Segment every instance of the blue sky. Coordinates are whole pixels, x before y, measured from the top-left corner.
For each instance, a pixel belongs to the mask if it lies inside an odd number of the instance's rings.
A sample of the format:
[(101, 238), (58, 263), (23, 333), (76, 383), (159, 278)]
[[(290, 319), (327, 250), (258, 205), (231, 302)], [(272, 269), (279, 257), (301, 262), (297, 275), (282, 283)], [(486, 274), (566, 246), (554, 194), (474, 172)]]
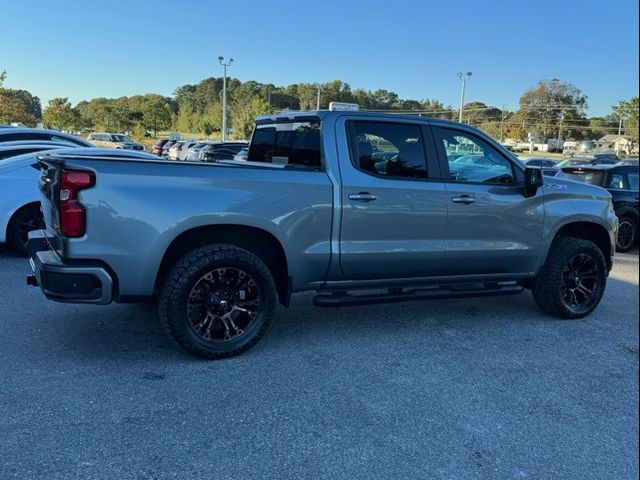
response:
[(232, 1), (109, 0), (69, 1), (0, 0), (0, 69), (8, 72), (7, 87), (27, 89), (45, 102), (55, 96), (67, 96), (74, 102), (99, 96), (112, 97), (152, 92), (171, 95), (177, 86), (221, 74), (217, 55), (232, 56), (235, 60), (229, 72), (238, 79), (285, 85), (297, 82), (324, 82), (340, 78), (356, 88), (393, 90), (404, 98), (431, 98), (456, 106), (459, 100), (458, 71), (473, 71), (466, 100), (515, 107), (520, 95), (542, 78), (557, 78), (574, 83), (588, 95), (590, 115), (604, 115), (616, 101), (638, 95), (638, 2), (634, 0), (584, 1), (470, 1), (348, 0), (296, 1), (292, 0)]

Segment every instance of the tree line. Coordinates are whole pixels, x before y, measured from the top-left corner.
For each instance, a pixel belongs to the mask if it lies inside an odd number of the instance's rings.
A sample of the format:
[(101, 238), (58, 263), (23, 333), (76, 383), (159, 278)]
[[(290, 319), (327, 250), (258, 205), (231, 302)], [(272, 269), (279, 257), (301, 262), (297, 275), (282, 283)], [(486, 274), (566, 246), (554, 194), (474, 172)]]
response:
[[(41, 122), (47, 126), (71, 131), (86, 129), (126, 132), (130, 130), (137, 138), (151, 131), (155, 137), (159, 131), (172, 130), (191, 133), (197, 132), (207, 137), (221, 131), (223, 78), (219, 77), (207, 78), (194, 85), (189, 84), (177, 87), (172, 98), (152, 93), (112, 99), (102, 97), (80, 102), (74, 106), (65, 98), (53, 98), (43, 110), (39, 98), (24, 90), (2, 88), (7, 73), (1, 72), (0, 77), (0, 123), (16, 122), (31, 126)], [(542, 139), (561, 137), (566, 140), (596, 139), (608, 134), (617, 133), (621, 118), (624, 133), (638, 143), (638, 97), (618, 102), (605, 117), (586, 117), (587, 97), (576, 85), (556, 79), (540, 81), (521, 95), (517, 109), (513, 110), (476, 101), (466, 103), (463, 108), (463, 121), (479, 128), (498, 140), (524, 140), (529, 133), (535, 133)], [(287, 110), (308, 110), (316, 108), (320, 90), (320, 108), (327, 108), (330, 101), (358, 103), (362, 109), (408, 113), (455, 120), (459, 118), (459, 110), (434, 99), (402, 99), (394, 92), (381, 89), (376, 90), (352, 89), (349, 84), (338, 80), (322, 84), (304, 83), (282, 86), (228, 78), (227, 85), (229, 123), (237, 138), (248, 138), (251, 133), (255, 116)]]

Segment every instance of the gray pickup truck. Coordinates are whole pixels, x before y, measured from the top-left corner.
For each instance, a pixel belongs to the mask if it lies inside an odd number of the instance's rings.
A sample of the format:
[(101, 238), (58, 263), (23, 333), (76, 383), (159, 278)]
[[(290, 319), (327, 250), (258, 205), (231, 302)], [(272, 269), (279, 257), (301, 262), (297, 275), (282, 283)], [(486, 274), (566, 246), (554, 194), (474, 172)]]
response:
[(188, 352), (206, 358), (221, 358), (239, 354), (257, 343), (269, 326), (278, 302), (286, 306), (293, 292), (318, 291), (313, 303), (318, 306), (338, 306), (425, 299), (515, 294), (529, 288), (539, 306), (552, 315), (576, 319), (591, 313), (600, 303), (613, 260), (617, 222), (609, 193), (601, 188), (564, 179), (544, 179), (539, 169), (525, 167), (515, 156), (480, 131), (462, 124), (429, 118), (331, 109), (327, 111), (291, 112), (257, 118), (247, 160), (197, 164), (136, 157), (87, 156), (83, 149), (40, 153), (42, 205), (47, 229), (31, 232), (29, 246), (33, 272), (27, 283), (40, 286), (46, 297), (60, 302), (94, 303), (158, 301), (160, 322), (171, 338)]

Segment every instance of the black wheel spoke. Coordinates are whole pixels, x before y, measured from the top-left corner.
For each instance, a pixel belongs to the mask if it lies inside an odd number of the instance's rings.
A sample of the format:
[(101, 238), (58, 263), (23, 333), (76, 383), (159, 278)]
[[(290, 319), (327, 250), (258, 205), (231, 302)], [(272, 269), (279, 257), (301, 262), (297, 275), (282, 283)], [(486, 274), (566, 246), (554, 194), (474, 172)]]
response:
[(569, 308), (576, 312), (588, 309), (597, 296), (598, 288), (598, 266), (593, 258), (587, 254), (578, 254), (571, 258), (567, 263), (562, 273), (561, 291), (561, 295), (564, 302)]
[(248, 273), (237, 268), (229, 267), (221, 267), (206, 273), (195, 283), (190, 292), (187, 303), (187, 311), (194, 331), (202, 338), (211, 342), (225, 342), (233, 340), (246, 333), (253, 323), (257, 319), (261, 303), (256, 283)]

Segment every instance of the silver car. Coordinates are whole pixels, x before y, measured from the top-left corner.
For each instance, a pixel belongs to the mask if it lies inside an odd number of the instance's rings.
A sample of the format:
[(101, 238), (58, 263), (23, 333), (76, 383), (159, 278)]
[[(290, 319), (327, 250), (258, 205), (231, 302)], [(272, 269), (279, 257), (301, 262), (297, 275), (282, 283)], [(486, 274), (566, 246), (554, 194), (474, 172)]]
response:
[(172, 160), (183, 161), (187, 159), (188, 149), (198, 143), (197, 141), (189, 140), (181, 140), (172, 145), (169, 149), (168, 159)]

